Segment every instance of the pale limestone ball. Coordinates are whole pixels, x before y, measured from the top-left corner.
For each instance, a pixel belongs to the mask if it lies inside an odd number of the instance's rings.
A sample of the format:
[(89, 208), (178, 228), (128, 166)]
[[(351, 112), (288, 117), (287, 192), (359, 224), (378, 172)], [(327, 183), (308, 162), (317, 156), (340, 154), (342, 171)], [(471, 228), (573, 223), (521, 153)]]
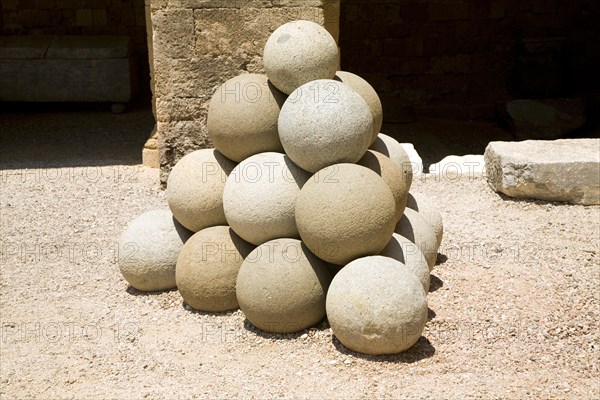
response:
[(408, 207), (416, 211), (424, 217), (432, 226), (436, 235), (436, 249), (439, 249), (443, 238), (443, 221), (437, 205), (430, 197), (417, 193), (408, 193), (407, 206)]
[(327, 264), (313, 255), (300, 240), (286, 238), (273, 240), (262, 244), (252, 251), (243, 262), (237, 277), (237, 297), (240, 308), (251, 323), (263, 331), (279, 333), (287, 333), (296, 332), (319, 323), (325, 317), (325, 300), (331, 277)]
[(362, 158), (356, 163), (372, 170), (382, 177), (392, 192), (396, 206), (396, 220), (399, 220), (403, 213), (406, 206), (407, 199), (410, 182), (405, 180), (406, 177), (400, 169), (389, 158), (378, 152), (369, 149)]
[(372, 118), (368, 105), (362, 97), (346, 84), (333, 80), (319, 80), (302, 85), (290, 95), (281, 109), (278, 124), (280, 139), (287, 155), (300, 167), (311, 172), (315, 172), (325, 167), (338, 163), (355, 163), (362, 157), (370, 144), (372, 131)]
[(426, 258), (417, 245), (412, 242), (408, 239), (396, 233), (394, 233), (391, 240), (379, 255), (389, 257), (401, 262), (416, 275), (422, 284), (425, 293), (428, 293), (430, 284), (430, 270)]
[(371, 142), (370, 145), (374, 143), (381, 129), (383, 121), (383, 115), (382, 104), (378, 95), (374, 88), (363, 78), (355, 74), (344, 71), (337, 71), (336, 78), (348, 85), (358, 93), (367, 103), (371, 112), (373, 120), (373, 126)]
[(284, 93), (289, 94), (302, 85), (308, 82), (319, 79), (333, 79), (339, 64), (339, 52), (336, 42), (326, 29), (314, 22), (302, 20), (297, 20), (285, 24), (276, 29), (267, 40), (263, 54), (263, 62), (266, 74), (271, 82)]
[(327, 317), (334, 334), (343, 345), (352, 350), (362, 353), (374, 355), (399, 353), (408, 349), (418, 341), (426, 324), (428, 312), (426, 296), (421, 283), (417, 278), (404, 264), (388, 257), (371, 256), (354, 260), (342, 269), (334, 278), (329, 288), (326, 304)]
[(210, 226), (227, 224), (223, 208), (223, 191), (227, 177), (236, 164), (214, 149), (201, 149), (188, 154), (179, 160), (170, 173), (167, 181), (166, 198), (172, 213), (179, 222), (188, 229), (195, 232)]
[(242, 74), (227, 81), (220, 86), (210, 100), (207, 118), (207, 124), (208, 134), (215, 147), (224, 155), (230, 159), (239, 162), (246, 158), (258, 153), (271, 151), (284, 152), (278, 135), (277, 124), (280, 110), (287, 96), (279, 91), (270, 83), (265, 75), (253, 74)]
[(413, 166), (408, 154), (401, 144), (393, 138), (380, 132), (375, 141), (370, 147), (370, 149), (378, 152), (390, 158), (402, 171), (404, 175), (404, 181), (408, 183), (409, 190), (411, 186), (413, 178)]
[(427, 261), (430, 271), (434, 268), (437, 257), (437, 239), (432, 226), (424, 217), (414, 210), (407, 207), (402, 217), (395, 227), (395, 232), (403, 236), (416, 244), (423, 253)]
[(320, 258), (328, 262), (341, 265), (359, 257), (378, 254), (387, 244), (391, 238), (396, 220), (395, 215), (396, 208), (393, 195), (386, 183), (378, 174), (367, 168), (356, 164), (337, 164), (318, 171), (302, 188), (296, 202), (296, 222), (300, 236), (309, 249)]
[(169, 210), (152, 210), (144, 213), (133, 220), (121, 236), (119, 242), (118, 265), (123, 276), (132, 287), (141, 291), (158, 291), (171, 289), (176, 287), (175, 269), (178, 257), (184, 242), (193, 234), (177, 222)]
[(310, 178), (310, 174), (295, 165), (288, 156), (280, 153), (269, 152), (255, 155), (243, 161), (234, 168), (226, 182), (223, 194), (223, 202), (225, 214), (228, 223), (235, 232), (246, 241), (258, 245), (275, 238), (299, 238), (295, 217), (295, 207), (296, 199), (304, 183)]
[(243, 240), (227, 226), (214, 226), (202, 230), (194, 234), (184, 245), (179, 256), (176, 267), (176, 279), (177, 287), (182, 297), (187, 304), (195, 309), (208, 312), (222, 312), (238, 308), (236, 293), (236, 282), (239, 269), (244, 259), (256, 247)]

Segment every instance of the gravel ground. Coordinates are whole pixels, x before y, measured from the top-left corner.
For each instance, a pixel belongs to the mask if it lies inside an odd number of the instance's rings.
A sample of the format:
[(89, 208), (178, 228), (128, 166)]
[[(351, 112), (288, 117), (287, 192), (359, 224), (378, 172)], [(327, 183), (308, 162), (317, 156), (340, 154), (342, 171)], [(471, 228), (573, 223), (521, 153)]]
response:
[(129, 288), (117, 269), (117, 239), (131, 219), (144, 211), (166, 206), (165, 195), (158, 185), (158, 172), (138, 165), (115, 164), (26, 169), (4, 163), (1, 178), (0, 205), (1, 258), (0, 297), (1, 322), (0, 393), (1, 398), (352, 398), (600, 398), (600, 208), (531, 201), (514, 201), (492, 192), (482, 178), (447, 181), (422, 178), (415, 180), (412, 190), (429, 195), (439, 203), (445, 222), (445, 236), (433, 275), (429, 298), (430, 316), (423, 336), (410, 351), (396, 356), (370, 357), (348, 351), (335, 338), (326, 324), (292, 335), (269, 335), (251, 328), (240, 311), (223, 314), (198, 313), (185, 308), (177, 292), (144, 294)]

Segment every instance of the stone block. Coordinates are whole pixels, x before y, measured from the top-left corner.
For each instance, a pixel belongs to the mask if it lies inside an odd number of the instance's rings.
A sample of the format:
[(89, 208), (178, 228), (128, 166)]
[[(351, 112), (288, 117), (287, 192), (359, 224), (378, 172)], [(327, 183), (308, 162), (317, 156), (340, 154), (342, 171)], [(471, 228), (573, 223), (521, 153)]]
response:
[(510, 197), (539, 199), (550, 201), (559, 201), (585, 205), (600, 204), (600, 139), (565, 139), (567, 140), (544, 141), (531, 140), (520, 142), (491, 142), (487, 147), (485, 153), (485, 160), (488, 182), (495, 191), (503, 193)]
[[(131, 71), (131, 59), (126, 58), (118, 59), (99, 59), (95, 60), (73, 59), (6, 59), (0, 61), (0, 101), (55, 101), (128, 102), (131, 98), (133, 93)], [(23, 86), (23, 82), (30, 83)]]
[(194, 49), (194, 22), (193, 11), (190, 9), (170, 9), (168, 10), (159, 10), (152, 15), (152, 20), (154, 35), (154, 40), (153, 42), (155, 59), (167, 58), (176, 59), (184, 59), (189, 58), (193, 55)]
[(103, 26), (107, 25), (107, 10), (105, 9), (93, 9), (93, 25), (96, 26)]
[(201, 58), (181, 59), (174, 60), (172, 59), (154, 59), (155, 98), (159, 99), (165, 96), (191, 97), (202, 98), (210, 98), (216, 89), (224, 82), (228, 79), (234, 77), (242, 72), (242, 65), (228, 57), (205, 57)]
[(513, 100), (500, 104), (499, 111), (500, 116), (505, 122), (518, 139), (556, 139), (582, 126), (586, 121), (585, 114), (585, 102), (581, 99), (558, 99), (536, 100), (523, 99), (519, 100)]
[(439, 0), (441, 1), (430, 2), (429, 9), (429, 16), (430, 20), (435, 21), (462, 20), (468, 19), (470, 15), (470, 11), (468, 2), (464, 0)]
[(157, 149), (153, 149), (145, 148), (142, 151), (142, 164), (147, 167), (154, 168), (159, 168), (160, 166), (159, 158)]
[(446, 56), (434, 58), (432, 62), (432, 73), (468, 73), (470, 70), (471, 56), (467, 54), (461, 54), (453, 56)]
[(5, 10), (17, 10), (19, 1), (17, 0), (3, 0), (2, 4), (2, 8)]
[(130, 40), (128, 36), (54, 36), (45, 57), (48, 59), (103, 59), (126, 58), (131, 53)]
[(76, 25), (79, 26), (93, 26), (93, 10), (91, 9), (77, 9), (76, 12)]
[(260, 0), (159, 0), (167, 3), (169, 8), (209, 9), (255, 9), (259, 8), (263, 9), (274, 8), (315, 7), (323, 7), (335, 3), (339, 3), (339, 0), (274, 0), (270, 1)]
[(293, 8), (280, 8), (260, 9), (256, 8), (234, 9), (199, 9), (194, 11), (196, 41), (195, 54), (206, 56), (210, 55), (214, 57), (231, 57), (237, 60), (242, 64), (253, 57), (261, 57), (266, 42), (271, 33), (279, 26), (290, 21), (300, 19), (309, 20), (323, 25), (325, 21), (322, 9), (307, 7), (295, 7)]
[(35, 0), (35, 8), (38, 9), (51, 9), (55, 8), (56, 4), (56, 0)]
[(407, 56), (422, 56), (423, 54), (423, 42), (422, 38), (408, 38), (410, 39), (405, 39), (404, 44), (404, 54)]
[(51, 36), (0, 36), (0, 59), (43, 59), (50, 45), (52, 38)]
[(165, 96), (156, 100), (156, 117), (157, 121), (162, 122), (187, 121), (202, 119), (205, 123), (208, 107), (208, 103), (209, 99), (199, 98), (191, 98), (169, 97)]
[(505, 14), (505, 2), (503, 1), (497, 1), (493, 0), (490, 4), (489, 17), (492, 19), (497, 19), (504, 18)]

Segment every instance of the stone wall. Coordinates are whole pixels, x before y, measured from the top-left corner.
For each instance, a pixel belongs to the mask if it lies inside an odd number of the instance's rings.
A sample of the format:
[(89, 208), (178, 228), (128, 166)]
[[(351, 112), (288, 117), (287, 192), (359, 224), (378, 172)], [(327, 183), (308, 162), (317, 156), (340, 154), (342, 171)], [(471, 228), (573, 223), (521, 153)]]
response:
[(375, 86), (383, 100), (385, 119), (400, 121), (412, 112), (417, 114), (464, 119), (494, 118), (495, 102), (513, 97), (538, 97), (589, 96), (600, 91), (596, 78), (600, 57), (600, 1), (589, 0), (345, 0), (341, 4), (340, 41), (343, 68), (361, 75)]
[(270, 34), (283, 23), (298, 19), (312, 20), (325, 26), (338, 39), (339, 0), (274, 0), (270, 1), (250, 0), (150, 0), (150, 10), (152, 25), (152, 43), (155, 114), (157, 122), (156, 136), (161, 172), (161, 182), (165, 181), (171, 168), (177, 160), (194, 149), (212, 146), (207, 135), (206, 122), (208, 103), (215, 90), (226, 80), (244, 72), (263, 73), (262, 56), (263, 47)]
[(148, 52), (144, 0), (0, 0), (0, 30), (1, 34), (34, 35), (38, 34), (49, 35), (128, 35), (140, 59), (141, 95), (150, 94), (149, 87)]

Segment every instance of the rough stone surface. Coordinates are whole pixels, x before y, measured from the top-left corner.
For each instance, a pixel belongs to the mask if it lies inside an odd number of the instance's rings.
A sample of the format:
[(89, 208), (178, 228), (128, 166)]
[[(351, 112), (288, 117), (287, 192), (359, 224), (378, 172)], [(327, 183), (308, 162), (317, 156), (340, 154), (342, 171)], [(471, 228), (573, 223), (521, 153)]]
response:
[(395, 232), (403, 236), (416, 244), (423, 253), (427, 261), (430, 271), (434, 268), (437, 257), (437, 239), (432, 225), (420, 214), (416, 211), (407, 207), (402, 217), (395, 227)]
[(439, 249), (443, 238), (443, 220), (437, 204), (428, 196), (418, 193), (408, 193), (408, 195), (406, 207), (413, 209), (423, 216), (430, 224), (433, 228), (436, 236), (436, 249)]
[(228, 159), (215, 149), (201, 149), (188, 154), (181, 159), (171, 171), (167, 183), (166, 195), (169, 206), (175, 217), (181, 224), (191, 231), (196, 232), (207, 227), (227, 224), (223, 208), (223, 192), (227, 178), (235, 166), (234, 162)]
[(325, 315), (325, 305), (326, 295), (331, 279), (326, 263), (316, 257), (299, 239), (277, 239), (263, 244), (255, 249), (243, 262), (237, 278), (237, 296), (240, 308), (252, 324), (263, 331), (281, 333), (296, 332), (309, 327), (321, 321)]
[(576, 204), (600, 204), (600, 139), (569, 139), (565, 140), (543, 141), (503, 142), (491, 142), (485, 150), (485, 159), (488, 182), (495, 191), (503, 193), (510, 197), (539, 199), (550, 201), (561, 201)]
[(184, 245), (177, 260), (176, 271), (176, 279), (177, 287), (184, 301), (194, 309), (210, 312), (222, 312), (238, 308), (236, 293), (236, 284), (238, 272), (245, 257), (254, 249), (253, 245), (244, 241), (228, 226), (214, 226), (202, 230), (194, 234)]
[(300, 20), (286, 23), (275, 30), (266, 42), (263, 55), (263, 60), (266, 73), (270, 80), (278, 89), (287, 94), (291, 93), (299, 87), (308, 82), (320, 79), (332, 79), (338, 68), (339, 51), (335, 40), (324, 27), (310, 21)]
[(374, 143), (381, 129), (383, 122), (383, 115), (382, 104), (376, 91), (365, 79), (355, 74), (344, 71), (338, 71), (335, 78), (348, 85), (354, 90), (367, 102), (373, 118), (373, 134), (370, 145)]
[(406, 206), (407, 198), (411, 182), (405, 181), (405, 176), (401, 170), (387, 157), (380, 153), (369, 149), (362, 158), (356, 163), (372, 170), (381, 176), (392, 192), (396, 206), (396, 220), (399, 220), (403, 213)]
[(243, 161), (234, 168), (226, 182), (223, 194), (223, 202), (226, 219), (233, 230), (245, 240), (258, 245), (275, 238), (299, 238), (295, 217), (295, 207), (296, 199), (304, 183), (310, 178), (310, 174), (298, 167), (285, 155), (281, 153), (268, 152), (255, 155)]
[(223, 83), (213, 95), (209, 104), (207, 123), (209, 137), (216, 148), (229, 159), (239, 162), (255, 154), (270, 151), (283, 152), (283, 148), (279, 139), (277, 124), (280, 110), (287, 96), (278, 90), (270, 83), (265, 75), (255, 74), (242, 74)]
[(504, 106), (502, 114), (506, 122), (518, 139), (556, 139), (582, 126), (586, 122), (585, 113), (585, 102), (581, 99), (547, 99), (539, 100), (522, 99), (508, 101)]
[(428, 311), (426, 296), (421, 283), (413, 273), (402, 263), (389, 257), (371, 256), (355, 260), (342, 269), (334, 278), (329, 289), (326, 306), (328, 320), (335, 335), (341, 343), (352, 350), (367, 354), (392, 354), (402, 352), (408, 349), (418, 341), (426, 324)]
[(368, 106), (364, 99), (349, 86), (338, 81), (326, 79), (307, 83), (296, 90), (288, 97), (280, 112), (278, 126), (281, 142), (287, 154), (300, 167), (311, 172), (315, 172), (325, 167), (338, 163), (354, 163), (362, 157), (370, 144), (373, 120)]
[(353, 164), (337, 164), (319, 171), (302, 188), (296, 202), (296, 221), (300, 236), (310, 250), (323, 260), (336, 264), (345, 264), (356, 258), (379, 253), (388, 243), (393, 233), (395, 221), (395, 202), (391, 191), (383, 179), (376, 173), (365, 167)]
[[(414, 166), (403, 146), (393, 138), (387, 135), (380, 133), (374, 143), (370, 147), (370, 149), (378, 152), (388, 157), (402, 170), (404, 175), (405, 175), (404, 180), (409, 183), (409, 189), (412, 184)], [(421, 170), (422, 168), (422, 162), (421, 164)]]
[(483, 155), (470, 155), (460, 156), (450, 155), (441, 160), (440, 162), (430, 165), (429, 169), (429, 173), (434, 175), (439, 178), (446, 178), (450, 179), (463, 178), (472, 178), (479, 177), (485, 174), (485, 163)]
[(406, 238), (397, 233), (394, 233), (390, 241), (379, 255), (392, 258), (404, 264), (407, 268), (411, 270), (420, 281), (425, 292), (428, 293), (430, 284), (430, 272), (429, 267), (424, 255), (418, 247), (418, 246)]
[(416, 150), (413, 144), (409, 143), (400, 143), (400, 144), (408, 155), (411, 166), (412, 164), (413, 177), (417, 177), (422, 175), (424, 169), (422, 159)]
[(160, 166), (160, 182), (166, 185), (168, 177), (173, 166), (184, 156), (198, 149), (213, 147), (206, 133), (206, 127), (202, 120), (182, 120), (178, 121), (165, 122), (157, 121), (157, 127), (158, 137), (157, 141)]
[(169, 210), (153, 210), (142, 214), (133, 220), (121, 236), (119, 242), (118, 262), (122, 275), (132, 287), (141, 291), (158, 291), (172, 289), (176, 286), (175, 270), (178, 256), (183, 245), (192, 233), (188, 231), (176, 221)]

